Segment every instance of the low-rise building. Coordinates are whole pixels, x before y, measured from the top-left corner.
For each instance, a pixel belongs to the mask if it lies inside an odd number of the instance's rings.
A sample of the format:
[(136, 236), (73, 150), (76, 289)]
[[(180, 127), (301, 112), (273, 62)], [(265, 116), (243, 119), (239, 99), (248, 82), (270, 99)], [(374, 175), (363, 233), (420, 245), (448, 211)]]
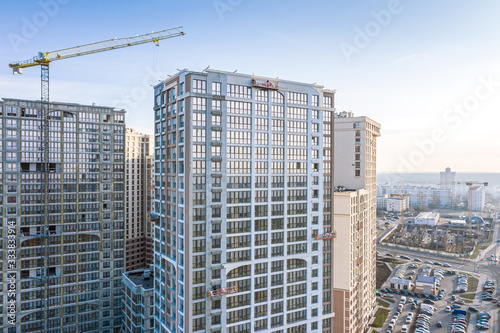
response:
[(430, 295), (434, 295), (436, 292), (437, 285), (437, 281), (435, 276), (418, 275), (416, 276), (415, 287), (415, 291), (421, 293), (429, 294)]
[(389, 285), (391, 289), (406, 290), (410, 290), (412, 285), (413, 285), (411, 281), (407, 279), (405, 279), (391, 278), (389, 281)]
[(440, 218), (440, 214), (435, 212), (423, 212), (418, 215), (415, 219), (415, 224), (418, 225), (428, 225), (435, 226), (438, 222)]

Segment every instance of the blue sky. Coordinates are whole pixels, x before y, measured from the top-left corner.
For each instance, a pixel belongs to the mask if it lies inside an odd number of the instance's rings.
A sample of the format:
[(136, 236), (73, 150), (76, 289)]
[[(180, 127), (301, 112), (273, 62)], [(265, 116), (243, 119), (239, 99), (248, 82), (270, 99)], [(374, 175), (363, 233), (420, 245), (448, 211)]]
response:
[(378, 142), (378, 170), (383, 171), (439, 171), (448, 166), (457, 171), (500, 171), (500, 66), (499, 62), (500, 2), (492, 0), (476, 1), (455, 0), (327, 1), (266, 1), (248, 0), (170, 1), (101, 1), (53, 0), (27, 1), (1, 0), (0, 5), (1, 32), (0, 40), (0, 97), (39, 99), (39, 68), (25, 69), (23, 76), (13, 76), (7, 63), (32, 57), (39, 51), (49, 51), (112, 38), (136, 35), (182, 25), (187, 36), (162, 41), (160, 47), (145, 45), (55, 62), (51, 66), (51, 100), (59, 101), (127, 107), (127, 124), (143, 132), (152, 132), (152, 85), (181, 68), (201, 70), (210, 64), (212, 68), (321, 84), (337, 91), (337, 111), (351, 110), (358, 115), (366, 115), (382, 124), (382, 135)]

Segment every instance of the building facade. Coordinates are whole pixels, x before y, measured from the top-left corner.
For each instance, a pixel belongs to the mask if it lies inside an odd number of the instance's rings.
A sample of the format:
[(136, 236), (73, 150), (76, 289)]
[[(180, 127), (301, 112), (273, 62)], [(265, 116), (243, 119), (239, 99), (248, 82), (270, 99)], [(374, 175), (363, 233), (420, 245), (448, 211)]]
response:
[(124, 298), (123, 303), (124, 303), (123, 328), (123, 333), (154, 333), (154, 285), (153, 272), (149, 269), (142, 269), (123, 273)]
[(440, 214), (435, 212), (424, 212), (417, 214), (419, 215), (415, 217), (415, 222), (414, 220), (415, 225), (423, 225), (436, 226), (438, 223), (440, 218)]
[(148, 267), (153, 263), (153, 248), (152, 225), (149, 215), (152, 210), (154, 185), (153, 184), (154, 136), (139, 133), (132, 129), (126, 129), (125, 142), (126, 155), (125, 172), (125, 197), (126, 201), (125, 208), (126, 267), (127, 271)]
[(419, 207), (438, 208), (452, 208), (455, 200), (455, 195), (453, 189), (431, 187), (419, 186), (411, 186), (409, 185), (401, 186), (380, 185), (382, 186), (377, 186), (377, 191), (379, 196), (388, 195), (389, 199), (391, 194), (399, 194), (408, 199), (409, 206), (419, 208)]
[[(397, 197), (395, 198), (386, 198), (385, 201), (385, 207), (384, 209), (388, 212), (395, 212), (400, 213), (404, 210), (408, 209), (409, 207), (409, 198), (407, 197), (403, 197), (403, 199)], [(378, 196), (377, 199), (378, 201)]]
[[(333, 332), (365, 332), (371, 329), (368, 324), (375, 306), (376, 270), (376, 210), (377, 206), (376, 191), (376, 141), (380, 134), (380, 124), (367, 117), (355, 117), (352, 112), (342, 112), (337, 114), (334, 120), (334, 174), (333, 178), (335, 195), (334, 204), (334, 215), (332, 229), (336, 231), (337, 235), (332, 252), (332, 269), (334, 273), (333, 286), (333, 312), (336, 314), (333, 321)], [(338, 271), (344, 271), (343, 275)]]
[[(122, 307), (122, 286), (121, 277), (124, 265), (124, 111), (111, 108), (73, 104), (51, 103), (49, 117), (48, 170), (44, 171), (42, 120), (39, 102), (5, 98), (0, 104), (0, 218), (3, 223), (2, 262), (1, 319), (3, 332), (98, 332), (111, 333), (120, 331)], [(44, 195), (45, 176), (48, 171), (48, 195)], [(48, 284), (40, 283), (47, 278)]]
[(452, 194), (455, 195), (456, 193), (456, 187), (457, 183), (456, 178), (456, 172), (451, 172), (451, 168), (447, 167), (444, 172), (440, 172), (440, 183), (441, 187), (445, 189), (452, 190)]
[(331, 257), (332, 157), (333, 92), (316, 85), (211, 70), (198, 72), (183, 70), (155, 87), (155, 213), (159, 216), (155, 225), (155, 332), (330, 332), (332, 318)]
[(485, 191), (483, 187), (479, 186), (475, 186), (470, 188), (469, 193), (470, 191), (469, 198), (469, 204), (472, 208), (472, 211), (483, 211), (485, 204)]

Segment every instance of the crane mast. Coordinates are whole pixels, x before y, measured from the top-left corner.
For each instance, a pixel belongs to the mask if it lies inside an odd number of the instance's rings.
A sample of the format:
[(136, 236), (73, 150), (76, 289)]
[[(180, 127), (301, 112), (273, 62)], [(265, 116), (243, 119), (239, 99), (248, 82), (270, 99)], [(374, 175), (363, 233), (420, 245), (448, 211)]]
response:
[(40, 293), (41, 305), (41, 319), (43, 323), (43, 332), (48, 332), (49, 294), (50, 281), (49, 272), (50, 237), (49, 230), (49, 185), (50, 181), (49, 158), (49, 141), (50, 135), (49, 131), (50, 109), (49, 78), (49, 64), (54, 61), (113, 50), (148, 43), (153, 43), (158, 46), (160, 40), (186, 35), (180, 27), (154, 32), (133, 37), (117, 38), (49, 52), (40, 52), (32, 58), (27, 60), (10, 63), (9, 67), (13, 69), (13, 75), (22, 74), (24, 68), (39, 66), (41, 67), (41, 88), (40, 115), (42, 122), (42, 143), (41, 147), (43, 160), (42, 165), (43, 210), (42, 219), (43, 223), (40, 236), (41, 256), (42, 260), (41, 275), (39, 279), (41, 291)]

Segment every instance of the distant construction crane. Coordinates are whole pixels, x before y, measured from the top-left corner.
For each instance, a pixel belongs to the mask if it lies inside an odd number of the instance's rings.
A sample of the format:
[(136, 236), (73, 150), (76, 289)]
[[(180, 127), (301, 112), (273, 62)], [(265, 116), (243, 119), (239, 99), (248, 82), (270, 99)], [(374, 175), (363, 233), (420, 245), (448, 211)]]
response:
[(43, 154), (42, 172), (44, 176), (42, 181), (43, 185), (43, 192), (42, 194), (44, 206), (43, 213), (43, 226), (40, 234), (42, 259), (41, 276), (40, 278), (42, 319), (44, 328), (42, 332), (48, 332), (48, 315), (49, 279), (48, 275), (49, 259), (49, 175), (50, 172), (49, 167), (49, 99), (49, 64), (54, 61), (113, 50), (146, 43), (154, 43), (158, 46), (160, 40), (177, 37), (185, 35), (181, 26), (175, 28), (154, 32), (133, 37), (117, 38), (78, 46), (51, 52), (40, 52), (35, 56), (29, 60), (10, 63), (9, 67), (13, 69), (13, 75), (22, 74), (24, 68), (39, 66), (41, 67), (41, 97), (40, 106), (42, 122), (42, 145), (41, 149)]

